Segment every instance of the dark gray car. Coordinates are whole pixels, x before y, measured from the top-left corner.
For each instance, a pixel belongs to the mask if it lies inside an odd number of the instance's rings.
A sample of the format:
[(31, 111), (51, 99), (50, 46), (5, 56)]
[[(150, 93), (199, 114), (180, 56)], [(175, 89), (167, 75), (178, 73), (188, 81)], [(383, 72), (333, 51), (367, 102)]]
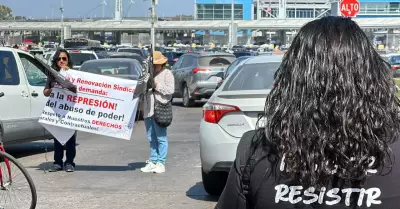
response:
[(142, 49), (138, 48), (119, 48), (118, 47), (117, 52), (123, 52), (134, 53), (138, 54), (144, 58), (146, 57), (146, 56), (143, 51)]
[(138, 60), (125, 58), (119, 58), (115, 59), (105, 59), (91, 60), (84, 63), (79, 70), (85, 72), (97, 74), (107, 75), (108, 76), (122, 78), (127, 79), (138, 80), (142, 72), (142, 67)]
[(171, 69), (175, 79), (175, 89), (174, 98), (183, 98), (183, 104), (186, 108), (194, 105), (195, 100), (200, 100), (204, 98), (208, 99), (212, 95), (223, 76), (224, 72), (231, 63), (235, 61), (236, 57), (232, 54), (226, 53), (198, 52), (200, 53), (187, 53), (181, 56), (179, 59)]
[(143, 58), (140, 54), (125, 52), (109, 52), (108, 54), (109, 58), (114, 59), (122, 58), (126, 58), (138, 60), (141, 64), (145, 62), (143, 61), (146, 61), (147, 60)]

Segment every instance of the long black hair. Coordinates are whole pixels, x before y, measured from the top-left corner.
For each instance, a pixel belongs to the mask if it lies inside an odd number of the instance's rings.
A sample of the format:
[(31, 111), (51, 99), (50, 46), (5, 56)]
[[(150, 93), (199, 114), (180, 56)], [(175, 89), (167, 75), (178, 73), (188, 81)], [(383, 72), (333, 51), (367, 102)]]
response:
[[(276, 166), (278, 162), (284, 163), (284, 172), (292, 179), (304, 186), (325, 186), (335, 177), (347, 182), (362, 181), (370, 174), (366, 171), (375, 170), (378, 174), (382, 174), (393, 166), (393, 155), (389, 146), (397, 140), (400, 128), (399, 113), (400, 103), (395, 94), (396, 90), (389, 64), (383, 60), (375, 50), (365, 34), (355, 22), (347, 18), (329, 16), (309, 22), (300, 29), (284, 57), (283, 61), (275, 75), (274, 87), (267, 98), (265, 107), (266, 125), (258, 131), (264, 136), (259, 136), (254, 144), (268, 149), (268, 159), (278, 159), (273, 161)], [(269, 157), (274, 154), (274, 158)]]
[(59, 71), (60, 69), (57, 64), (58, 59), (60, 54), (63, 52), (67, 55), (68, 59), (68, 67), (72, 69), (73, 67), (73, 65), (70, 55), (67, 50), (66, 50), (62, 48), (58, 48), (53, 57), (51, 67), (56, 70)]

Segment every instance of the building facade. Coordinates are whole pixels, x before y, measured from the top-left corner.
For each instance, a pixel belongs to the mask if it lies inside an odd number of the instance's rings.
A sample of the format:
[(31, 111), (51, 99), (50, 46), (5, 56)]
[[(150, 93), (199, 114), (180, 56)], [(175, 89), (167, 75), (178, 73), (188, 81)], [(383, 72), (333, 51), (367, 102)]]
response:
[[(231, 20), (232, 14), (232, 0), (195, 0), (195, 7), (194, 9), (195, 13), (194, 17), (198, 20)], [(253, 0), (235, 0), (234, 9), (234, 14), (235, 20), (252, 20)]]
[(359, 0), (360, 4), (360, 11), (357, 17), (370, 17), (368, 18), (375, 17), (400, 17), (400, 0)]
[[(239, 20), (280, 19), (313, 19), (331, 15), (340, 15), (339, 8), (339, 4), (340, 0), (234, 0), (234, 19)], [(194, 18), (197, 20), (231, 20), (232, 14), (232, 0), (194, 0)], [(358, 0), (360, 3), (360, 11), (356, 18), (365, 18), (400, 17), (400, 0)], [(237, 36), (239, 44), (254, 42), (259, 43), (267, 43), (274, 40), (281, 40), (282, 43), (290, 42), (296, 31), (290, 31), (248, 30), (246, 31), (238, 31)], [(227, 42), (229, 33), (228, 31), (206, 31), (196, 31), (196, 34), (199, 43), (206, 43), (210, 42), (219, 43)], [(399, 34), (386, 31), (383, 35), (379, 34), (371, 34), (372, 39), (382, 39), (381, 42), (388, 46), (390, 42), (392, 46), (400, 46), (400, 38)]]
[(255, 7), (254, 12), (255, 19), (276, 18), (308, 18), (312, 19), (328, 15), (331, 7), (329, 0), (255, 0), (254, 3)]
[[(331, 2), (337, 2), (341, 0), (234, 0), (234, 16), (235, 20), (253, 20), (271, 18), (307, 18), (312, 19), (322, 17), (331, 14)], [(194, 17), (198, 20), (231, 20), (232, 0), (195, 0), (194, 9), (195, 12)], [(360, 4), (360, 11), (357, 17), (361, 18), (364, 17), (400, 17), (400, 0), (359, 0)]]

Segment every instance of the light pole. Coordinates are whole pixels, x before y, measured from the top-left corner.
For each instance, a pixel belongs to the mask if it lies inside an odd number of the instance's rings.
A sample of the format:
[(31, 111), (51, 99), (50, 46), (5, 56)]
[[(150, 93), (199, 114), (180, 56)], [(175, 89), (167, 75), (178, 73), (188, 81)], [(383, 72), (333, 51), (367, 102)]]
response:
[(235, 45), (234, 40), (234, 35), (235, 37), (234, 28), (234, 8), (235, 2), (236, 1), (232, 0), (231, 7), (231, 17), (230, 32), (230, 44), (229, 42), (230, 47), (233, 47), (234, 43)]
[(152, 0), (151, 13), (151, 44), (152, 48), (151, 46), (153, 53), (155, 50), (155, 30), (156, 14), (155, 7), (158, 3), (158, 0)]
[(62, 45), (64, 40), (64, 33), (63, 35), (64, 30), (63, 26), (64, 18), (63, 14), (64, 10), (63, 5), (63, 0), (61, 0), (61, 5), (60, 9), (61, 15), (61, 34), (60, 45)]

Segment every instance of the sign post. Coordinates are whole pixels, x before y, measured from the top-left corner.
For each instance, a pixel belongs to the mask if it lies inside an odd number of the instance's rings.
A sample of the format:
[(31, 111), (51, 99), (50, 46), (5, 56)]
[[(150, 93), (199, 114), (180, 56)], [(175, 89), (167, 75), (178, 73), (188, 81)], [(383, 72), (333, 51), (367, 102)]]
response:
[(340, 11), (342, 15), (342, 16), (347, 17), (356, 17), (360, 10), (360, 3), (357, 1), (359, 0), (342, 0), (340, 4)]

